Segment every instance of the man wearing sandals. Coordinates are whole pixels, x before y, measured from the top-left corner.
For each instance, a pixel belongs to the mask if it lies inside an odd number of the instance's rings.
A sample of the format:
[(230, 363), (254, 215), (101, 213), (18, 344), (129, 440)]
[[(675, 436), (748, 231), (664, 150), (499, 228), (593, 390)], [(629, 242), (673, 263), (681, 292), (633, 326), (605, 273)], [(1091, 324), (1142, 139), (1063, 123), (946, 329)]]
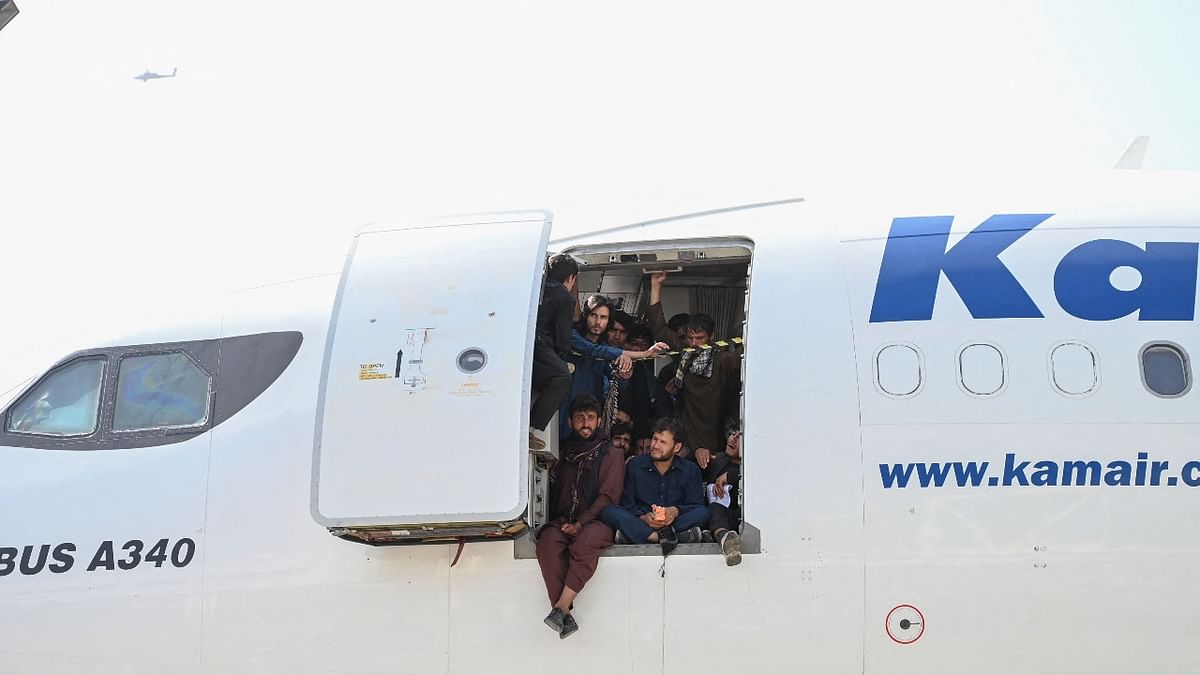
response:
[(539, 532), (536, 546), (537, 556), (552, 608), (544, 621), (564, 639), (579, 629), (572, 613), (573, 601), (596, 570), (601, 552), (613, 543), (613, 530), (598, 518), (603, 509), (620, 501), (624, 468), (624, 453), (610, 444), (601, 427), (601, 405), (593, 395), (583, 394), (573, 400), (570, 409), (571, 436), (563, 443), (560, 460), (552, 471), (550, 499), (552, 519)]

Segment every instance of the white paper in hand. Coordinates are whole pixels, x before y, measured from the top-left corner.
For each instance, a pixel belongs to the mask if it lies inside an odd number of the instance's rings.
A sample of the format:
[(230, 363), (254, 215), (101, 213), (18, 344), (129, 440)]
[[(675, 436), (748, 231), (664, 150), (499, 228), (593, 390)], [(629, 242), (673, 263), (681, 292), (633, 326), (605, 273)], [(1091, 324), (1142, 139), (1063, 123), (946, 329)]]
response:
[(728, 485), (725, 486), (724, 497), (717, 497), (714, 490), (716, 484), (706, 484), (706, 498), (708, 503), (716, 503), (729, 508), (731, 501), (730, 490)]

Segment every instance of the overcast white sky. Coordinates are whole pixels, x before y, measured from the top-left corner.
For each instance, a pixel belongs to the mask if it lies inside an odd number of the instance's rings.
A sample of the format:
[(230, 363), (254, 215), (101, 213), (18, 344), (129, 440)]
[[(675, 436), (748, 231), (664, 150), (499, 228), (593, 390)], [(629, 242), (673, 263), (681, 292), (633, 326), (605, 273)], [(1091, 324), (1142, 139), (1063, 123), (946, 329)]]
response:
[[(0, 210), (5, 236), (0, 259), (6, 302), (0, 392), (69, 351), (134, 319), (204, 302), (224, 290), (338, 267), (352, 232), (365, 223), (440, 213), (515, 208), (551, 208), (560, 231), (604, 226), (734, 204), (855, 189), (948, 173), (984, 176), (1111, 165), (1136, 134), (1152, 134), (1149, 166), (1188, 169), (1200, 152), (1195, 45), (1200, 4), (1181, 2), (811, 2), (401, 3), (396, 1), (189, 3), (142, 0), (17, 0), (22, 12), (0, 35)], [(179, 77), (145, 83), (130, 79), (145, 69), (168, 73), (174, 66)]]

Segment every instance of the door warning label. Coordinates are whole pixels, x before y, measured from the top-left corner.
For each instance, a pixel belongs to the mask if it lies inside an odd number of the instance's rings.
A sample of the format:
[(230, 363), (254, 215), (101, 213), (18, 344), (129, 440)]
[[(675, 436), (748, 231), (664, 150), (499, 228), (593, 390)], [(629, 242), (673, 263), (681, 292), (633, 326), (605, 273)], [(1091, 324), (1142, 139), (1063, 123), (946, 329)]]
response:
[(382, 363), (367, 363), (365, 364), (360, 364), (358, 379), (363, 380), (391, 379), (392, 375), (385, 371), (386, 364)]

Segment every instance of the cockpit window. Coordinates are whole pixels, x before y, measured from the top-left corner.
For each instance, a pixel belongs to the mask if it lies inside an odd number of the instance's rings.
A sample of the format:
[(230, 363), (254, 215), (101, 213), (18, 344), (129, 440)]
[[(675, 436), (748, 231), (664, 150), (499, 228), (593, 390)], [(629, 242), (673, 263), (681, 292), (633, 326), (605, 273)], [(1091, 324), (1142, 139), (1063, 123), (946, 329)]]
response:
[(100, 394), (106, 360), (102, 358), (79, 359), (53, 371), (13, 406), (7, 421), (7, 431), (13, 432), (57, 436), (85, 436), (94, 433), (97, 429)]
[(136, 431), (154, 429), (190, 427), (205, 424), (209, 415), (210, 376), (198, 367), (185, 353), (169, 353), (124, 358), (120, 361), (113, 426), (113, 431)]
[(208, 432), (248, 406), (282, 376), (301, 348), (304, 336), (297, 330), (232, 336), (214, 339), (107, 347), (78, 352), (62, 360), (6, 408), (0, 408), (0, 448), (10, 447), (81, 451), (144, 448), (180, 443)]

